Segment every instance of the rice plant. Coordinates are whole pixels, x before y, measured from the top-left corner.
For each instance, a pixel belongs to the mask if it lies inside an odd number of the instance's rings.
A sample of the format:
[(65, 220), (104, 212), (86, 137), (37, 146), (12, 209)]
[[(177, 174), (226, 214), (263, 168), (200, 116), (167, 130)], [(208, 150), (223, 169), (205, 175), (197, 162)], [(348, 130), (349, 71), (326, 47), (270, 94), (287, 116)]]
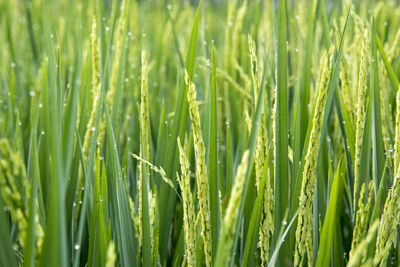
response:
[(90, 1), (68, 0), (0, 1), (0, 266), (308, 266), (400, 266), (400, 2), (395, 0), (336, 1), (326, 0), (230, 0), (196, 1), (173, 0), (100, 0)]

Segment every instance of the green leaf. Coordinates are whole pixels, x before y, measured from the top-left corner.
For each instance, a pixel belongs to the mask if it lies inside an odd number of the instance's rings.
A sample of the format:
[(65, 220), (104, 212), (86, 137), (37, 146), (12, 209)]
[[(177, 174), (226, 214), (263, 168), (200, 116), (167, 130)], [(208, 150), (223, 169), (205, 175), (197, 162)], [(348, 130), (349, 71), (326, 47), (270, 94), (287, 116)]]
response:
[(303, 71), (300, 78), (300, 85), (298, 94), (299, 94), (297, 106), (298, 107), (297, 114), (296, 123), (295, 142), (294, 151), (296, 156), (294, 160), (294, 164), (298, 164), (301, 155), (301, 151), (304, 143), (309, 118), (308, 113), (308, 106), (310, 101), (311, 77), (311, 70), (313, 50), (313, 43), (315, 27), (316, 3), (317, 0), (312, 0), (310, 8), (310, 14), (308, 18), (307, 33), (306, 44), (306, 48), (304, 56), (304, 64)]
[(229, 123), (226, 128), (226, 179), (226, 190), (225, 199), (226, 203), (228, 203), (230, 198), (231, 191), (233, 186), (234, 175), (233, 164), (233, 147), (231, 135), (231, 129), (229, 125)]
[[(286, 14), (286, 0), (280, 0), (278, 5), (277, 42), (277, 81), (276, 108), (275, 147), (275, 176), (274, 195), (275, 199), (274, 216), (274, 231), (280, 232), (282, 224), (283, 215), (289, 207), (290, 200), (289, 177), (288, 143), (288, 118), (288, 97), (287, 74), (287, 37)], [(278, 261), (278, 265), (284, 262), (284, 258), (291, 258), (290, 254), (285, 248)], [(275, 244), (278, 240), (278, 238), (275, 234)]]
[[(345, 122), (346, 122), (345, 118), (348, 117), (346, 111), (343, 107), (339, 91), (339, 86), (335, 86), (334, 91), (334, 102), (338, 117), (339, 127), (343, 140), (344, 144), (344, 148), (346, 156), (347, 170), (347, 174), (349, 190), (350, 192), (354, 192), (354, 188), (353, 181), (354, 181), (353, 174), (353, 168), (351, 159), (351, 155), (349, 142), (354, 144), (354, 135), (352, 130), (350, 130), (350, 134), (346, 132), (346, 126)], [(351, 210), (355, 209), (352, 206), (353, 200), (353, 196), (351, 193), (350, 198), (351, 199), (350, 204)], [(350, 121), (347, 119), (347, 126)], [(349, 135), (352, 137), (348, 138), (348, 136)]]
[[(84, 233), (84, 228), (86, 225), (87, 215), (86, 211), (88, 204), (89, 199), (88, 198), (88, 183), (86, 167), (84, 162), (84, 158), (82, 148), (82, 144), (80, 138), (78, 134), (76, 134), (77, 138), (77, 153), (79, 153), (80, 161), (81, 163), (83, 176), (85, 180), (84, 192), (81, 211), (82, 216), (80, 216), (78, 224), (77, 236), (73, 239), (74, 243), (73, 244), (73, 249), (74, 247), (72, 258), (73, 256), (73, 266), (75, 267), (79, 266), (80, 256), (82, 244), (82, 241)], [(76, 202), (73, 206), (73, 214), (76, 209)], [(74, 227), (74, 221), (70, 224)], [(77, 250), (74, 248), (78, 248)]]
[(66, 217), (64, 204), (65, 196), (65, 183), (64, 168), (63, 164), (60, 143), (61, 145), (61, 132), (60, 109), (58, 105), (58, 96), (60, 93), (60, 89), (57, 83), (56, 63), (52, 41), (50, 38), (50, 30), (46, 26), (45, 37), (48, 60), (48, 87), (43, 92), (43, 97), (49, 112), (45, 116), (47, 117), (45, 122), (46, 128), (45, 133), (49, 139), (50, 153), (51, 162), (50, 163), (50, 175), (49, 204), (42, 251), (41, 260), (40, 259), (41, 266), (58, 266), (62, 267), (67, 266), (68, 256), (66, 229)]
[(106, 226), (104, 219), (103, 203), (104, 203), (103, 197), (101, 193), (101, 183), (107, 182), (101, 178), (102, 169), (100, 161), (100, 157), (97, 153), (96, 164), (96, 170), (94, 178), (95, 179), (94, 183), (93, 196), (92, 200), (93, 202), (93, 207), (91, 212), (91, 216), (89, 232), (89, 247), (88, 266), (95, 266), (104, 265), (106, 261), (106, 248), (108, 244)]
[(122, 266), (135, 266), (137, 265), (136, 261), (137, 247), (134, 237), (134, 232), (127, 200), (127, 193), (125, 188), (118, 156), (117, 147), (114, 136), (110, 115), (106, 103), (105, 103), (105, 113), (107, 122), (106, 127), (106, 132), (107, 156), (105, 160), (107, 169), (107, 175), (109, 183), (110, 198), (112, 210), (111, 210), (114, 228), (118, 242), (118, 249), (120, 262)]
[(37, 214), (36, 203), (37, 196), (38, 182), (40, 176), (39, 171), (38, 159), (36, 139), (36, 132), (32, 126), (30, 147), (29, 156), (28, 170), (28, 175), (30, 179), (31, 190), (30, 195), (29, 204), (28, 227), (24, 250), (24, 266), (34, 266), (35, 262), (35, 256), (36, 246), (35, 242), (36, 238), (36, 225), (35, 218)]
[[(213, 47), (212, 54), (212, 61), (211, 84), (211, 93), (210, 95), (211, 99), (210, 112), (211, 116), (210, 121), (210, 133), (208, 165), (208, 173), (210, 189), (210, 207), (211, 229), (212, 251), (216, 251), (218, 242), (220, 224), (219, 195), (218, 164), (218, 135), (217, 128), (218, 130), (217, 117), (217, 100), (216, 77), (216, 72), (215, 53)], [(214, 257), (216, 255), (211, 255)]]
[[(275, 249), (271, 257), (268, 267), (276, 266), (277, 258), (278, 260), (278, 254), (281, 247), (285, 240), (285, 239), (297, 217), (300, 209), (297, 209), (289, 224), (283, 233), (284, 234), (280, 234), (278, 238), (278, 242), (276, 244)], [(283, 230), (283, 228), (281, 228), (281, 233)]]
[[(365, 116), (365, 121), (363, 134), (361, 148), (360, 166), (359, 181), (359, 185), (356, 192), (355, 198), (358, 199), (361, 188), (362, 183), (369, 184), (371, 164), (370, 165), (371, 153), (371, 138), (372, 130), (371, 132), (372, 124), (372, 91), (370, 90), (370, 94), (366, 102), (367, 108)], [(356, 201), (356, 207), (354, 207), (354, 210), (357, 210), (358, 201)]]
[(375, 32), (376, 39), (375, 40), (378, 48), (382, 57), (390, 81), (392, 85), (392, 89), (393, 93), (396, 93), (400, 86), (400, 84), (395, 72), (394, 71), (385, 53), (380, 39), (377, 33)]
[(143, 265), (146, 266), (152, 266), (151, 259), (152, 259), (151, 254), (152, 256), (151, 249), (150, 224), (149, 205), (149, 187), (148, 178), (151, 174), (146, 171), (148, 170), (143, 164), (142, 166), (143, 170), (143, 174), (141, 183), (142, 189), (142, 215), (141, 219), (142, 235), (142, 241)]
[(327, 213), (326, 214), (320, 240), (320, 244), (318, 254), (316, 265), (317, 267), (326, 266), (330, 266), (331, 261), (332, 249), (333, 244), (335, 239), (334, 236), (338, 234), (335, 230), (336, 226), (339, 221), (339, 216), (342, 210), (341, 207), (344, 185), (340, 173), (343, 168), (342, 157), (338, 164), (329, 200)]
[(378, 191), (378, 187), (383, 170), (385, 160), (383, 138), (382, 129), (380, 96), (379, 79), (379, 73), (377, 61), (376, 38), (374, 38), (376, 35), (375, 23), (373, 18), (372, 22), (371, 47), (372, 56), (371, 57), (372, 61), (371, 66), (371, 79), (370, 86), (371, 84), (372, 102), (372, 150), (373, 152), (372, 157), (373, 167), (372, 169), (375, 188), (376, 193)]
[[(268, 171), (268, 164), (265, 164), (263, 170), (263, 176), (260, 182), (259, 191), (260, 193), (258, 194), (252, 210), (245, 246), (242, 263), (242, 266), (254, 266), (255, 257), (254, 256), (256, 251), (255, 251), (259, 235), (259, 230), (261, 223), (261, 213), (263, 212), (264, 198), (266, 179), (268, 179), (267, 173)], [(269, 162), (269, 152), (265, 161), (265, 162)]]

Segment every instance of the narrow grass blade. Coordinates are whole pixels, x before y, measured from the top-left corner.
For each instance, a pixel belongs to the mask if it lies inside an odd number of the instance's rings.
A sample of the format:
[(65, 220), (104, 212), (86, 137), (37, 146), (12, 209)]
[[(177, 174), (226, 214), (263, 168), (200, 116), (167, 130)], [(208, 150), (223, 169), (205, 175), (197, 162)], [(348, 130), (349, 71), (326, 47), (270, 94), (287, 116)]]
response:
[[(259, 230), (261, 218), (261, 214), (263, 209), (264, 194), (266, 179), (268, 179), (267, 173), (269, 169), (267, 164), (265, 164), (263, 170), (263, 177), (260, 182), (259, 193), (254, 204), (248, 229), (243, 257), (242, 266), (253, 266), (255, 261), (255, 257), (254, 257), (258, 239), (259, 235)], [(269, 160), (269, 153), (265, 162), (267, 163)]]
[[(367, 100), (367, 110), (365, 116), (365, 122), (363, 135), (361, 147), (360, 168), (359, 179), (360, 182), (355, 195), (356, 199), (360, 198), (359, 197), (359, 192), (361, 188), (362, 183), (369, 184), (370, 178), (370, 172), (371, 166), (370, 162), (371, 156), (371, 139), (372, 129), (371, 131), (372, 125), (372, 93), (370, 89), (370, 94)], [(357, 209), (357, 205), (354, 209), (355, 210)]]
[(143, 165), (140, 166), (143, 168), (143, 178), (142, 176), (143, 181), (141, 183), (143, 196), (142, 203), (142, 216), (141, 220), (142, 234), (142, 242), (143, 264), (145, 266), (152, 266), (151, 259), (152, 259), (151, 254), (151, 247), (150, 228), (149, 207), (149, 203), (148, 178), (151, 174), (146, 171), (146, 167)]
[[(354, 136), (353, 132), (347, 133), (346, 129), (345, 110), (343, 107), (339, 91), (339, 86), (335, 86), (334, 93), (334, 102), (338, 118), (339, 126), (345, 147), (344, 147), (346, 155), (347, 170), (347, 174), (349, 188), (350, 192), (354, 192), (353, 183), (354, 183), (352, 162), (351, 159), (353, 158), (350, 156), (355, 154), (353, 153), (350, 152), (351, 146), (349, 143), (352, 142), (353, 147), (352, 147), (354, 152)], [(351, 210), (355, 209), (352, 206), (353, 201), (353, 197), (354, 196), (350, 195), (351, 201)], [(348, 135), (352, 136), (349, 139)]]
[[(101, 192), (101, 171), (100, 156), (97, 156), (96, 163), (96, 169), (93, 193), (93, 206), (91, 214), (90, 226), (89, 235), (89, 245), (88, 266), (97, 266), (106, 263), (106, 248), (108, 243), (103, 211), (103, 200)], [(104, 179), (102, 182), (105, 183)]]
[[(275, 151), (275, 182), (274, 189), (275, 193), (274, 224), (274, 228), (276, 232), (280, 232), (282, 224), (283, 215), (289, 207), (290, 200), (289, 177), (288, 143), (288, 97), (287, 74), (287, 37), (286, 14), (286, 0), (280, 0), (278, 6), (277, 58), (277, 82), (276, 105), (276, 117), (275, 142), (276, 146)], [(278, 264), (282, 263), (286, 257), (291, 257), (284, 249), (279, 258)], [(277, 234), (275, 235), (275, 244), (278, 240)]]
[(307, 128), (308, 122), (308, 106), (310, 99), (311, 71), (313, 48), (313, 43), (315, 27), (315, 22), (316, 8), (317, 0), (312, 0), (310, 8), (310, 15), (308, 18), (307, 32), (306, 45), (306, 50), (304, 56), (304, 64), (302, 76), (300, 82), (300, 86), (299, 88), (300, 92), (299, 103), (300, 101), (299, 119), (300, 134), (298, 137), (296, 134), (296, 141), (298, 142), (295, 147), (300, 155), (303, 146)]
[(130, 214), (127, 199), (127, 193), (125, 188), (118, 156), (117, 148), (112, 127), (110, 115), (106, 103), (105, 105), (105, 112), (107, 123), (107, 158), (106, 156), (107, 175), (110, 187), (109, 186), (110, 194), (110, 198), (112, 205), (111, 211), (113, 220), (114, 228), (118, 242), (118, 248), (120, 260), (122, 266), (137, 266), (136, 258), (137, 248), (136, 242), (134, 239), (134, 231), (130, 216)]
[(332, 188), (328, 205), (328, 209), (325, 218), (322, 230), (321, 238), (316, 265), (317, 267), (326, 266), (330, 266), (332, 250), (332, 248), (334, 241), (334, 235), (337, 234), (335, 230), (337, 224), (340, 217), (339, 217), (341, 210), (341, 202), (343, 193), (344, 185), (342, 181), (342, 175), (339, 174), (343, 168), (342, 158), (338, 164)]
[[(161, 166), (162, 163), (164, 159), (165, 151), (165, 147), (164, 145), (167, 141), (166, 133), (168, 129), (167, 126), (167, 122), (165, 119), (165, 107), (164, 102), (161, 109), (160, 121), (159, 122), (157, 142), (156, 161), (156, 166)], [(157, 173), (153, 176), (155, 177), (155, 181), (157, 188), (161, 187), (162, 180), (161, 176)]]
[(29, 203), (28, 229), (24, 250), (24, 266), (34, 266), (35, 262), (35, 258), (36, 246), (35, 242), (37, 237), (36, 228), (36, 224), (35, 220), (37, 213), (36, 203), (38, 187), (39, 174), (38, 163), (38, 159), (36, 139), (36, 132), (32, 126), (32, 131), (31, 138), (29, 156), (29, 163), (28, 167), (31, 186), (30, 198)]
[[(297, 217), (299, 212), (299, 209), (297, 209), (292, 218), (290, 222), (285, 230), (282, 235), (279, 236), (278, 241), (275, 247), (275, 249), (271, 257), (268, 267), (271, 267), (276, 266), (278, 259), (279, 251), (282, 246), (283, 242), (284, 244), (285, 239)], [(283, 229), (282, 227), (281, 232)]]
[[(76, 243), (73, 244), (74, 251), (72, 256), (73, 260), (73, 266), (75, 267), (79, 266), (82, 243), (83, 238), (84, 234), (84, 228), (87, 220), (86, 211), (88, 204), (88, 184), (87, 173), (83, 154), (82, 143), (78, 134), (76, 134), (77, 138), (77, 154), (79, 154), (80, 162), (82, 166), (83, 173), (85, 181), (85, 187), (83, 199), (81, 212), (82, 216), (80, 216), (78, 224), (78, 228), (76, 237), (72, 240)], [(76, 209), (76, 202), (73, 206), (73, 213)], [(74, 228), (73, 222), (71, 228)], [(78, 133), (77, 129), (75, 133)]]
[(48, 89), (44, 92), (44, 98), (49, 109), (46, 122), (46, 131), (48, 135), (50, 148), (51, 162), (50, 173), (51, 177), (49, 203), (43, 248), (43, 252), (41, 256), (41, 266), (58, 266), (62, 267), (67, 266), (68, 258), (67, 240), (64, 199), (65, 197), (65, 189), (66, 180), (64, 176), (64, 170), (61, 151), (59, 144), (61, 143), (61, 126), (59, 109), (58, 104), (58, 100), (59, 88), (57, 84), (56, 63), (52, 41), (50, 38), (50, 30), (46, 29), (45, 36), (48, 59)]
[(375, 31), (376, 37), (375, 41), (381, 55), (389, 77), (389, 79), (392, 85), (392, 90), (394, 93), (399, 89), (400, 85), (399, 80), (390, 63), (383, 48), (382, 43), (377, 33)]
[(208, 170), (210, 190), (210, 207), (211, 227), (212, 247), (212, 251), (216, 251), (218, 242), (220, 224), (219, 197), (219, 192), (218, 165), (218, 135), (217, 128), (218, 130), (217, 117), (218, 117), (217, 110), (217, 100), (216, 77), (216, 72), (215, 53), (213, 47), (212, 56), (212, 61), (211, 84), (211, 93), (210, 95), (211, 99), (210, 116), (211, 114), (210, 123), (210, 134), (209, 149), (208, 166)]
[(372, 24), (371, 45), (372, 60), (371, 67), (371, 91), (373, 99), (372, 102), (372, 146), (373, 152), (372, 156), (373, 166), (373, 177), (375, 184), (375, 191), (377, 192), (381, 177), (385, 160), (384, 153), (384, 149), (382, 129), (380, 95), (379, 74), (377, 58), (376, 38), (374, 38), (376, 35), (375, 23), (373, 18)]
[(226, 177), (225, 184), (226, 188), (225, 201), (229, 201), (231, 191), (233, 184), (234, 175), (233, 164), (233, 147), (230, 127), (228, 122), (228, 124), (226, 128), (226, 158), (225, 156), (226, 162)]

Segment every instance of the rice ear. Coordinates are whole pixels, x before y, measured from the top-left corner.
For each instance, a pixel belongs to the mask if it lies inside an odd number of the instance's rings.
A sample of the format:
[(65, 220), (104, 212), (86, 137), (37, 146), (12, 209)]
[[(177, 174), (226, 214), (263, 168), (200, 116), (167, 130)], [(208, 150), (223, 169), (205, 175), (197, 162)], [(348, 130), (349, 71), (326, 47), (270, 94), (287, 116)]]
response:
[(329, 54), (322, 57), (321, 72), (321, 77), (316, 101), (312, 127), (309, 144), (305, 158), (305, 165), (304, 169), (300, 195), (300, 209), (298, 217), (298, 223), (296, 231), (296, 236), (295, 255), (294, 262), (295, 266), (303, 265), (304, 253), (307, 252), (308, 262), (308, 266), (311, 267), (313, 263), (312, 220), (312, 211), (313, 201), (316, 184), (316, 176), (315, 172), (317, 163), (318, 152), (320, 141), (321, 131), (326, 101), (328, 93), (329, 69), (328, 62), (333, 62), (328, 60), (333, 55), (333, 47), (331, 47)]
[(202, 229), (201, 233), (203, 240), (205, 258), (206, 266), (211, 266), (211, 249), (212, 245), (211, 240), (211, 229), (210, 214), (209, 191), (207, 168), (205, 154), (206, 153), (205, 146), (203, 141), (198, 103), (196, 99), (196, 92), (194, 83), (190, 81), (187, 73), (185, 70), (185, 82), (188, 87), (187, 96), (189, 107), (190, 120), (191, 120), (193, 132), (194, 147), (196, 154), (196, 176), (200, 214), (201, 215)]

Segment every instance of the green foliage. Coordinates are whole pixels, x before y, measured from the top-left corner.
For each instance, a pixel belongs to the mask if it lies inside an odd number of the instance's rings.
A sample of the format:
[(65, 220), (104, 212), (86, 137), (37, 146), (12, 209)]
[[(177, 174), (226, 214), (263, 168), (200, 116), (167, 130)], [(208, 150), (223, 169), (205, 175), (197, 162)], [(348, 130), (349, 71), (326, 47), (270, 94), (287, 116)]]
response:
[(0, 0), (0, 266), (304, 266), (399, 266), (400, 106), (399, 82), (400, 78), (400, 4), (395, 0), (339, 1), (316, 0), (274, 1), (221, 0), (217, 1), (49, 0), (15, 1)]

